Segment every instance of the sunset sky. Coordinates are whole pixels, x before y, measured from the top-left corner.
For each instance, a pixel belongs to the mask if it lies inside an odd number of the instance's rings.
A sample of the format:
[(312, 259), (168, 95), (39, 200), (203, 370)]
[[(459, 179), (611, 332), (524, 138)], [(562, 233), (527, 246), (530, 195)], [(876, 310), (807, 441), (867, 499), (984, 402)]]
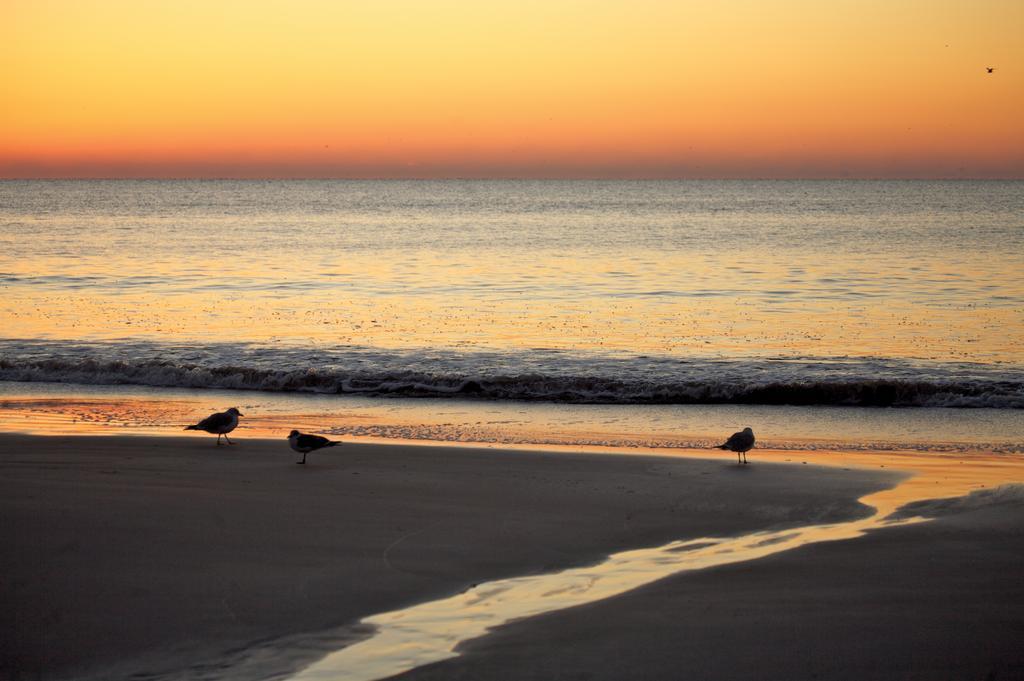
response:
[(293, 0), (3, 0), (0, 11), (0, 177), (1024, 177), (1024, 3), (1019, 0), (965, 2), (892, 0), (669, 2), (642, 0), (365, 1)]

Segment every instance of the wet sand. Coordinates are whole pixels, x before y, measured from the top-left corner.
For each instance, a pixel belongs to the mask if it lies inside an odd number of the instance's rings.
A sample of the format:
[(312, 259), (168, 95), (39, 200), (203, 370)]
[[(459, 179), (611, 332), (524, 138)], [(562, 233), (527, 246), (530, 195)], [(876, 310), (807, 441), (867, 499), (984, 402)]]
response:
[(297, 649), (276, 654), (272, 664), (295, 668), (334, 648), (337, 640), (317, 641), (316, 634), (375, 613), (458, 592), (480, 581), (586, 564), (620, 549), (657, 545), (675, 539), (861, 516), (869, 511), (854, 499), (897, 482), (899, 475), (799, 466), (755, 465), (738, 469), (727, 454), (714, 460), (405, 446), (349, 445), (310, 457), (311, 464), (299, 467), (285, 442), (242, 440), (234, 447), (214, 447), (213, 438), (43, 437), (0, 435), (0, 504), (3, 582), (0, 608), (1, 676), (31, 678), (105, 677), (176, 672), (197, 665), (211, 665), (257, 643), (310, 632)]
[(460, 656), (394, 677), (406, 681), (481, 679), (579, 679), (600, 680), (693, 678), (705, 680), (838, 679), (946, 679), (1011, 680), (1024, 678), (1024, 566), (1024, 496), (1019, 489), (973, 508), (941, 509), (935, 521), (877, 531), (858, 539), (812, 545), (759, 560), (670, 577), (622, 596), (510, 624), (462, 647)]
[[(1010, 480), (1020, 464), (999, 456), (969, 464), (917, 457), (850, 455), (862, 469), (839, 457), (820, 455), (834, 467), (809, 465), (787, 453), (758, 452), (753, 465), (739, 468), (728, 453), (710, 453), (711, 459), (392, 445), (351, 444), (311, 457), (309, 466), (297, 466), (284, 441), (241, 440), (237, 447), (214, 447), (213, 438), (51, 437), (0, 435), (0, 572), (0, 678), (121, 678), (140, 673), (155, 678), (249, 678), (293, 671), (367, 633), (357, 623), (366, 616), (457, 593), (482, 581), (585, 565), (616, 551), (684, 539), (837, 521), (870, 515), (860, 496), (881, 508), (932, 496), (949, 496)], [(752, 673), (775, 668), (780, 678), (873, 676), (863, 665), (830, 666), (847, 653), (826, 654), (830, 622), (840, 623), (834, 639), (872, 656), (878, 670), (901, 649), (913, 653), (901, 670), (933, 669), (949, 650), (944, 638), (969, 615), (973, 626), (956, 632), (971, 650), (993, 650), (986, 660), (994, 670), (1013, 668), (1000, 642), (1020, 630), (1020, 506), (1010, 501), (945, 515), (940, 520), (668, 579), (613, 599), (508, 625), (463, 647), (465, 656), (409, 672), (409, 678), (670, 678), (687, 670), (705, 670), (694, 678), (774, 678)], [(893, 467), (913, 467), (919, 472), (911, 481)], [(762, 668), (757, 659), (782, 660)]]

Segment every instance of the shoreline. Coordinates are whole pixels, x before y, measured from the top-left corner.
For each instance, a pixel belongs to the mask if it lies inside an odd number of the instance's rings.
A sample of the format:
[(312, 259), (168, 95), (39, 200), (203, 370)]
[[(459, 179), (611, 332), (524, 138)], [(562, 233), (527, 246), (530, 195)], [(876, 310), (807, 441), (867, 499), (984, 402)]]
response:
[(998, 409), (819, 407), (736, 405), (670, 406), (589, 405), (417, 398), (305, 395), (215, 390), (191, 390), (0, 382), (0, 432), (42, 435), (134, 435), (179, 436), (184, 426), (230, 406), (240, 407), (245, 416), (237, 432), (240, 436), (277, 439), (294, 428), (331, 437), (364, 442), (426, 444), (438, 442), (472, 446), (541, 449), (564, 447), (593, 450), (672, 452), (678, 450), (706, 448), (720, 443), (724, 435), (754, 423), (759, 447), (811, 453), (822, 451), (912, 451), (950, 454), (1024, 454), (1024, 410)]
[[(460, 592), (474, 583), (589, 564), (617, 551), (654, 546), (675, 540), (853, 519), (868, 513), (865, 503), (893, 508), (918, 499), (957, 496), (1002, 482), (1024, 480), (1019, 456), (957, 457), (912, 454), (816, 453), (813, 462), (789, 452), (756, 451), (750, 467), (736, 467), (728, 452), (574, 453), (491, 447), (347, 444), (297, 467), (285, 441), (244, 439), (234, 447), (215, 447), (207, 437), (51, 437), (0, 435), (5, 545), (13, 548), (3, 568), (11, 577), (4, 595), (4, 639), (13, 642), (0, 667), (53, 679), (140, 673), (174, 676), (198, 665), (221, 664), (235, 653), (272, 645), (276, 663), (293, 671), (330, 651), (340, 626), (356, 636), (362, 617)], [(152, 612), (161, 612), (161, 624), (145, 620)], [(334, 629), (330, 642), (317, 637)]]

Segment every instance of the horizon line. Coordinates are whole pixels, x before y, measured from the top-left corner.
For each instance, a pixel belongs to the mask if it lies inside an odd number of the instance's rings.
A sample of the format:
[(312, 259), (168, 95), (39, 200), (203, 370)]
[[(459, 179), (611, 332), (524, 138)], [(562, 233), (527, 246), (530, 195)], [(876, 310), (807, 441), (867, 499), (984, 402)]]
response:
[(619, 182), (752, 181), (863, 181), (981, 181), (985, 182), (1024, 181), (1024, 175), (999, 177), (970, 176), (914, 177), (861, 176), (795, 176), (775, 177), (765, 176), (749, 177), (745, 176), (727, 177), (714, 176), (698, 177), (671, 177), (657, 176), (643, 177), (543, 176), (413, 176), (404, 177), (384, 176), (358, 177), (330, 176), (271, 176), (263, 177), (241, 176), (184, 176), (62, 176), (44, 177), (22, 176), (0, 176), (0, 181), (218, 181), (362, 181), (370, 182), (389, 181), (574, 181)]

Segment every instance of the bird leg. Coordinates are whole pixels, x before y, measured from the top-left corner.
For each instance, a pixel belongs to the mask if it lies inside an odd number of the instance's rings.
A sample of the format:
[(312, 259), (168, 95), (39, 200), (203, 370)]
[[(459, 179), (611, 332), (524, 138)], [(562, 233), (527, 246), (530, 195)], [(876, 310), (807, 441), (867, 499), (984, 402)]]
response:
[(306, 460), (307, 452), (303, 452), (303, 457), (301, 461), (295, 462), (298, 464), (305, 464), (306, 462)]
[(227, 435), (228, 434), (224, 434), (224, 438), (227, 442), (230, 445), (236, 444), (232, 442), (231, 442)]
[(218, 434), (218, 439), (216, 444), (217, 446), (221, 446), (221, 440), (220, 442), (221, 436), (221, 434)]

